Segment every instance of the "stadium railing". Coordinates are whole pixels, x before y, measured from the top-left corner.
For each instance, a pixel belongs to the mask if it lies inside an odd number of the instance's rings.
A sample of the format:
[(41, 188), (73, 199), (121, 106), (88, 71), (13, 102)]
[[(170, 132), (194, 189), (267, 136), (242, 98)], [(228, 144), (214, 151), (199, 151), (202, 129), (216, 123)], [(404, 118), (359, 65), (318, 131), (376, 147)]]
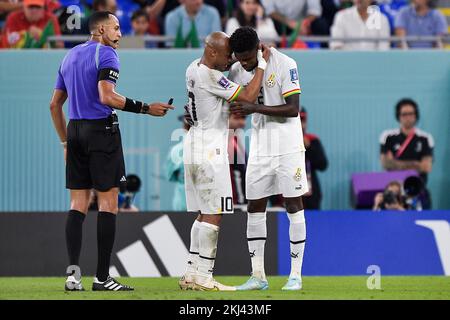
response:
[[(365, 37), (354, 38), (322, 36), (299, 36), (298, 39), (304, 42), (327, 43), (337, 41), (346, 43), (351, 42), (383, 42), (388, 41), (392, 44), (396, 44), (410, 42), (432, 41), (440, 44), (441, 45), (432, 49), (441, 49), (446, 45), (450, 45), (450, 34), (439, 36), (410, 36), (400, 37), (396, 36), (375, 38)], [(159, 35), (148, 35), (142, 37), (124, 36), (123, 39), (127, 39), (132, 38), (137, 39), (144, 44), (149, 43), (173, 43), (176, 37)], [(47, 42), (58, 41), (63, 41), (71, 43), (83, 42), (88, 39), (89, 35), (62, 35), (58, 36), (52, 36), (48, 37)], [(274, 42), (278, 43), (282, 41), (282, 37), (277, 37), (273, 38), (264, 38), (260, 40), (263, 42)], [(143, 44), (141, 48), (146, 48)], [(199, 39), (203, 41), (204, 37)], [(159, 49), (156, 46), (155, 49)]]

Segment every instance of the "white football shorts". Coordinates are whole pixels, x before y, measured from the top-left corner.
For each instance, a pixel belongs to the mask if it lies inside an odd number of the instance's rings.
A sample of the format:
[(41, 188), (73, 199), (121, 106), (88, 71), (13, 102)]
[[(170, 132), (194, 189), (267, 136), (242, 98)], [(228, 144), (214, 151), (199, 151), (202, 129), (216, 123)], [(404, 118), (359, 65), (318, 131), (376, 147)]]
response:
[(284, 198), (298, 197), (303, 195), (309, 191), (307, 180), (305, 161), (305, 151), (275, 156), (250, 156), (248, 162), (246, 174), (246, 198), (249, 200), (256, 200), (268, 197), (274, 195), (282, 194)]
[(185, 187), (187, 210), (191, 212), (194, 211), (199, 211), (203, 214), (226, 214), (233, 213), (233, 196), (231, 182), (229, 162), (227, 157), (216, 156), (213, 151), (208, 154), (203, 156), (201, 161), (196, 161), (193, 163), (185, 162), (184, 166), (185, 172)]

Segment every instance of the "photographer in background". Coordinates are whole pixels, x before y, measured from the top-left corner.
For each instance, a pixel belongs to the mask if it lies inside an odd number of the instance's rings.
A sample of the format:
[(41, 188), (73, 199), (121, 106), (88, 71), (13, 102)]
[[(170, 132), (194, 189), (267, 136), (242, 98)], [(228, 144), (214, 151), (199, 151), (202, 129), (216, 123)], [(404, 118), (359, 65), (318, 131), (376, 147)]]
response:
[(387, 210), (400, 211), (405, 211), (405, 206), (401, 183), (397, 181), (392, 181), (387, 186), (383, 193), (378, 193), (375, 197), (374, 202), (373, 211)]
[(400, 128), (391, 130), (387, 130), (382, 133), (380, 139), (381, 148), (380, 153), (380, 159), (382, 167), (387, 171), (410, 170), (416, 170), (424, 183), (423, 193), (426, 198), (423, 209), (431, 209), (431, 197), (426, 187), (427, 178), (432, 169), (434, 145), (434, 140), (431, 134), (421, 130), (416, 127), (420, 117), (418, 105), (415, 101), (409, 98), (403, 98), (395, 105), (395, 115), (397, 120), (400, 124)]

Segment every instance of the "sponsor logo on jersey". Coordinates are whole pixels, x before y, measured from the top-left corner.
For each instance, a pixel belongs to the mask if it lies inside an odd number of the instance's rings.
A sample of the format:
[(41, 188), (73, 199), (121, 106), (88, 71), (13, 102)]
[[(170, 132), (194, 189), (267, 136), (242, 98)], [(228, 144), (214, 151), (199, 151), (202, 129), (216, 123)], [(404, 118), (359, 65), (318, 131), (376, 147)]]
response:
[(230, 87), (230, 82), (224, 77), (222, 77), (217, 83), (222, 87), (225, 89), (231, 88)]
[(290, 73), (291, 81), (297, 81), (298, 79), (298, 73), (296, 68), (292, 69), (290, 69)]
[(266, 81), (266, 83), (267, 87), (271, 88), (274, 87), (275, 83), (275, 73), (272, 73)]
[(300, 181), (302, 176), (302, 172), (301, 168), (297, 168), (296, 172), (294, 176), (294, 178), (296, 181)]

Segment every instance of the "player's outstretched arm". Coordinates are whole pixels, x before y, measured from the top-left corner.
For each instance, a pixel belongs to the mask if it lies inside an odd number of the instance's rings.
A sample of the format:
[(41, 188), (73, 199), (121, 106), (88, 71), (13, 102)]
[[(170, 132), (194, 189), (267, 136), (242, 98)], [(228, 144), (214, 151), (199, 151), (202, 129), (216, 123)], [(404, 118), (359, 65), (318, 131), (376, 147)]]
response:
[(248, 115), (254, 113), (259, 113), (264, 115), (282, 117), (297, 117), (299, 113), (299, 94), (294, 94), (284, 99), (286, 100), (286, 104), (277, 106), (255, 105), (257, 104), (248, 103), (236, 102), (232, 104), (230, 109), (232, 114), (239, 116), (243, 116)]
[(171, 111), (174, 107), (166, 103), (156, 102), (148, 104), (125, 97), (116, 92), (115, 91), (115, 85), (109, 81), (103, 80), (98, 82), (98, 86), (100, 102), (113, 108), (125, 111), (137, 113), (141, 113), (148, 114), (154, 116), (164, 116), (170, 108)]
[(270, 50), (266, 45), (261, 45), (261, 49), (258, 52), (258, 65), (255, 72), (254, 76), (247, 86), (241, 90), (240, 94), (236, 97), (235, 101), (242, 102), (254, 103), (258, 97), (263, 79), (265, 70), (270, 56)]

